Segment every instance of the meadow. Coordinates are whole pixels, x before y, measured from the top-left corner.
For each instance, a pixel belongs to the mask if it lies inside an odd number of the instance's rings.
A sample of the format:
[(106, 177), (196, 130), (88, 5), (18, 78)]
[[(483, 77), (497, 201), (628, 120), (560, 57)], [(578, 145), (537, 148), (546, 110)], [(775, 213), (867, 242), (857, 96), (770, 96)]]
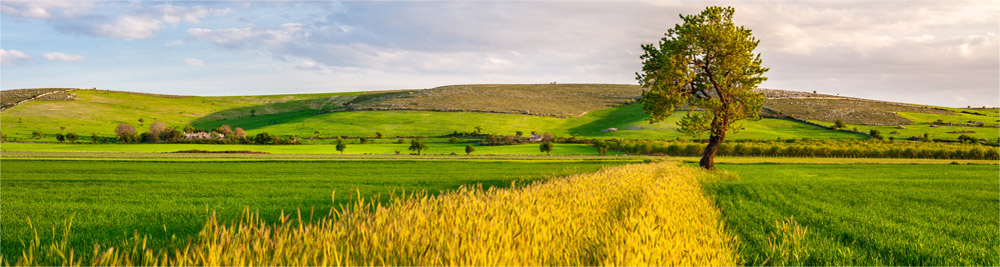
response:
[(509, 187), (513, 181), (522, 184), (550, 177), (595, 171), (603, 167), (624, 163), (620, 161), (522, 161), (512, 160), (412, 161), (403, 160), (377, 161), (228, 161), (224, 159), (201, 161), (59, 160), (30, 160), (5, 157), (3, 161), (3, 200), (0, 207), (3, 211), (2, 255), (20, 255), (22, 242), (28, 242), (32, 235), (28, 226), (28, 217), (41, 234), (42, 241), (51, 241), (54, 228), (62, 229), (64, 222), (73, 216), (72, 246), (79, 253), (91, 252), (95, 243), (116, 245), (136, 233), (150, 236), (151, 247), (161, 247), (185, 240), (199, 231), (213, 210), (222, 224), (238, 220), (245, 206), (269, 221), (277, 220), (281, 212), (310, 211), (315, 208), (318, 214), (326, 214), (331, 207), (353, 203), (358, 197), (388, 199), (390, 195), (423, 191), (433, 195), (468, 185), (480, 184), (484, 187)]
[(521, 187), (503, 188), (464, 187), (452, 193), (433, 196), (394, 197), (385, 205), (361, 201), (329, 211), (329, 217), (313, 220), (297, 212), (277, 220), (269, 220), (255, 212), (245, 210), (238, 222), (224, 223), (211, 216), (198, 235), (184, 246), (169, 250), (154, 249), (144, 246), (145, 240), (138, 237), (117, 247), (94, 246), (92, 255), (72, 255), (70, 248), (60, 243), (33, 242), (26, 254), (33, 256), (7, 261), (19, 265), (199, 265), (203, 266), (254, 265), (349, 266), (368, 265), (731, 265), (736, 262), (732, 240), (718, 223), (719, 213), (702, 193), (698, 181), (698, 169), (668, 163), (610, 167), (597, 172), (553, 179)]
[[(166, 153), (189, 150), (222, 151), (256, 151), (277, 154), (342, 154), (336, 150), (336, 145), (221, 145), (189, 144), (85, 144), (25, 143), (5, 143), (0, 147), (1, 151), (45, 152), (100, 152), (145, 153)], [(471, 155), (546, 155), (537, 144), (509, 145), (501, 146), (482, 146), (474, 143), (475, 150)], [(416, 152), (408, 150), (409, 144), (349, 144), (343, 154), (361, 154), (394, 155), (398, 151), (404, 155)], [(556, 144), (550, 154), (555, 155), (599, 155), (597, 148), (584, 144)], [(460, 155), (466, 155), (465, 150), (466, 144), (433, 143), (428, 145), (428, 149), (421, 154), (436, 155), (449, 155), (453, 153)], [(609, 151), (608, 155), (616, 155), (621, 153)]]
[[(997, 245), (1000, 240), (1000, 205), (998, 169), (995, 163), (990, 165), (849, 165), (800, 164), (719, 164), (716, 168), (735, 173), (739, 178), (709, 181), (704, 184), (705, 191), (721, 209), (728, 231), (740, 238), (739, 250), (745, 265), (1000, 265)], [(769, 244), (783, 240), (792, 245), (788, 251), (797, 251), (798, 259), (793, 258), (791, 253), (776, 253)]]
[[(596, 138), (640, 138), (673, 139), (684, 136), (678, 132), (675, 123), (685, 112), (678, 112), (666, 121), (656, 124), (649, 124), (639, 105), (633, 104), (593, 110), (565, 118), (503, 113), (418, 111), (408, 110), (349, 111), (345, 105), (370, 94), (361, 92), (289, 95), (210, 97), (165, 96), (98, 90), (75, 90), (75, 101), (32, 101), (13, 107), (0, 116), (0, 127), (9, 140), (55, 142), (55, 134), (77, 133), (81, 138), (80, 142), (88, 142), (92, 133), (105, 138), (114, 137), (114, 128), (121, 123), (132, 124), (138, 132), (145, 132), (152, 122), (161, 121), (172, 127), (182, 128), (187, 125), (202, 129), (211, 129), (224, 125), (244, 128), (249, 135), (265, 132), (281, 135), (295, 135), (299, 137), (372, 136), (378, 131), (388, 137), (401, 136), (440, 136), (458, 132), (471, 132), (480, 127), (483, 133), (514, 135), (516, 131), (554, 134), (559, 137)], [(730, 139), (822, 138), (835, 139), (863, 139), (867, 136), (836, 131), (789, 120), (765, 118), (759, 121), (743, 123), (745, 130), (730, 135)], [(42, 139), (31, 139), (34, 131), (42, 132)], [(587, 108), (601, 108), (603, 104), (587, 104)], [(619, 131), (601, 132), (615, 127)]]

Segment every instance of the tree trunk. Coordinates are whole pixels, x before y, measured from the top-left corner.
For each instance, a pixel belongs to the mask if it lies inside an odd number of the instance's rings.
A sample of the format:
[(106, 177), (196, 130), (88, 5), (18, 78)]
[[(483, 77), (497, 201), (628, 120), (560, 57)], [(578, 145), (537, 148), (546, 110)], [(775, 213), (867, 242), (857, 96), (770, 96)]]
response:
[(719, 147), (726, 137), (724, 132), (720, 135), (711, 135), (709, 139), (709, 143), (705, 149), (702, 158), (699, 163), (700, 167), (709, 170), (714, 170), (714, 158)]

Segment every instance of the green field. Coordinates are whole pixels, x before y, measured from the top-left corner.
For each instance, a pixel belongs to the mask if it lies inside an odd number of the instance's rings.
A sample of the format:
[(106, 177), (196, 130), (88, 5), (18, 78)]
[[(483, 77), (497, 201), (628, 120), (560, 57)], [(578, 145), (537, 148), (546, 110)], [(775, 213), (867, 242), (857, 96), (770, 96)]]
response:
[[(169, 245), (171, 235), (184, 240), (200, 230), (211, 210), (217, 211), (221, 219), (228, 221), (237, 218), (244, 207), (259, 210), (263, 218), (274, 221), (282, 211), (293, 212), (301, 207), (307, 214), (314, 207), (318, 216), (325, 216), (331, 207), (349, 203), (360, 195), (365, 198), (386, 197), (392, 193), (423, 191), (435, 194), (442, 190), (451, 190), (463, 185), (509, 186), (513, 180), (523, 183), (554, 176), (595, 171), (601, 167), (623, 163), (619, 161), (506, 161), (502, 160), (428, 161), (349, 161), (239, 162), (221, 160), (202, 162), (21, 160), (6, 158), (3, 163), (2, 211), (2, 255), (19, 255), (22, 241), (27, 242), (31, 236), (27, 224), (29, 215), (44, 241), (50, 239), (52, 226), (61, 229), (64, 221), (74, 214), (72, 242), (79, 252), (90, 253), (95, 242), (104, 245), (115, 245), (132, 236), (134, 231), (151, 237), (155, 246)], [(336, 189), (336, 201), (331, 204), (331, 194)]]
[[(340, 154), (333, 145), (217, 145), (195, 144), (66, 144), (44, 143), (3, 143), (0, 148), (4, 151), (45, 152), (119, 152), (142, 153), (165, 153), (188, 150), (223, 151), (253, 151), (266, 152), (274, 154)], [(521, 145), (491, 146), (472, 145), (477, 149), (471, 155), (545, 155), (539, 148), (539, 144), (525, 144)], [(404, 155), (416, 152), (408, 150), (409, 144), (349, 144), (343, 154), (375, 154), (382, 155), (393, 154), (397, 151)], [(596, 148), (585, 144), (556, 144), (551, 152), (552, 155), (598, 155)], [(453, 153), (464, 156), (466, 144), (458, 144), (438, 143), (436, 144), (427, 144), (428, 148), (421, 154), (436, 155), (449, 155)], [(609, 151), (607, 155), (616, 155), (621, 153)]]
[[(886, 138), (893, 137), (897, 139), (905, 139), (915, 136), (921, 137), (926, 133), (931, 139), (955, 140), (961, 135), (966, 135), (981, 139), (985, 139), (993, 141), (1000, 139), (1000, 128), (995, 128), (998, 124), (998, 118), (996, 115), (988, 116), (961, 113), (957, 112), (952, 115), (935, 114), (904, 112), (896, 112), (901, 116), (914, 122), (915, 124), (903, 125), (904, 129), (897, 128), (897, 126), (877, 126), (867, 125), (847, 124), (848, 129), (858, 128), (858, 131), (867, 132), (873, 129), (878, 131)], [(936, 127), (931, 127), (931, 123), (937, 120), (941, 120), (946, 123), (963, 124), (970, 124), (969, 121), (983, 122), (987, 127), (955, 126), (939, 125)], [(978, 110), (952, 109), (958, 111), (965, 111), (976, 112), (989, 115), (989, 111)], [(824, 125), (834, 125), (834, 122), (824, 121), (812, 121)]]
[(728, 229), (741, 240), (740, 252), (748, 265), (772, 265), (777, 263), (765, 263), (769, 249), (767, 239), (776, 228), (775, 222), (793, 217), (797, 223), (808, 228), (804, 238), (809, 256), (800, 261), (786, 264), (796, 265), (1000, 265), (1000, 252), (997, 245), (1000, 240), (1000, 201), (997, 165), (817, 165), (749, 164), (745, 165), (719, 164), (717, 168), (738, 173), (738, 180), (710, 182), (703, 187), (722, 209)]
[[(203, 129), (210, 129), (223, 125), (244, 128), (250, 136), (262, 132), (303, 137), (322, 136), (374, 136), (377, 131), (387, 136), (440, 136), (456, 132), (473, 132), (475, 127), (481, 127), (484, 133), (512, 135), (517, 131), (549, 133), (562, 137), (575, 136), (579, 138), (637, 138), (674, 139), (682, 136), (677, 130), (676, 122), (685, 112), (680, 112), (660, 123), (651, 125), (644, 120), (648, 117), (638, 104), (589, 111), (581, 116), (563, 119), (552, 117), (499, 113), (414, 111), (352, 111), (320, 113), (329, 110), (342, 110), (344, 105), (359, 96), (363, 92), (291, 95), (216, 97), (168, 97), (110, 91), (76, 90), (77, 101), (32, 101), (5, 110), (0, 118), (0, 128), (9, 139), (28, 140), (34, 131), (39, 131), (44, 135), (39, 141), (54, 142), (56, 133), (77, 133), (82, 141), (88, 142), (92, 133), (104, 137), (113, 137), (115, 127), (120, 123), (130, 123), (140, 132), (146, 131), (152, 122), (161, 121), (172, 127), (192, 126)], [(756, 122), (744, 122), (744, 131), (728, 135), (730, 140), (739, 139), (813, 138), (818, 139), (858, 139), (866, 136), (834, 131), (789, 120), (775, 119), (764, 119)], [(601, 130), (618, 127), (618, 131), (602, 133)]]

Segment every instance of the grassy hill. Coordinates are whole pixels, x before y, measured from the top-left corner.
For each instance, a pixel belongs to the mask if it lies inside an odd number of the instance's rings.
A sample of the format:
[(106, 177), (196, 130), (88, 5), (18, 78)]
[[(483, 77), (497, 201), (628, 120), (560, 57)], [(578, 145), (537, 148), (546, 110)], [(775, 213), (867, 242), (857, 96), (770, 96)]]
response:
[[(632, 103), (642, 90), (637, 86), (627, 85), (573, 84), (547, 85), (468, 85), (440, 87), (435, 89), (286, 95), (206, 97), (158, 95), (100, 90), (77, 90), (65, 91), (72, 99), (47, 100), (37, 99), (18, 104), (0, 113), (0, 128), (9, 139), (26, 140), (37, 130), (44, 134), (42, 141), (54, 140), (55, 133), (78, 133), (83, 140), (95, 133), (109, 138), (118, 123), (129, 123), (142, 133), (153, 121), (162, 121), (173, 127), (191, 126), (205, 130), (225, 125), (244, 128), (251, 135), (262, 132), (284, 135), (311, 136), (373, 136), (376, 131), (389, 136), (439, 136), (456, 132), (470, 132), (480, 126), (484, 133), (512, 135), (517, 131), (546, 133), (583, 138), (628, 138), (671, 139), (682, 137), (675, 123), (685, 112), (679, 112), (659, 124), (648, 124), (640, 106)], [(859, 139), (867, 136), (832, 130), (779, 117), (789, 116), (831, 126), (830, 116), (810, 117), (834, 106), (845, 109), (843, 119), (859, 130), (878, 129), (888, 136), (903, 138), (928, 132), (935, 138), (954, 139), (963, 132), (981, 138), (996, 139), (999, 135), (996, 110), (948, 109), (856, 99), (830, 96), (778, 90), (765, 90), (769, 107), (778, 115), (753, 122), (743, 122), (744, 130), (731, 135), (727, 139), (774, 139), (778, 138)], [(890, 114), (907, 120), (906, 129), (894, 129), (901, 121), (872, 125), (864, 121), (850, 120), (851, 116), (879, 120), (877, 116), (863, 116), (867, 114)], [(929, 125), (940, 119), (957, 125), (978, 120), (988, 127)], [(854, 105), (851, 101), (866, 102), (866, 106)], [(616, 127), (617, 131), (601, 132)], [(850, 106), (865, 107), (852, 110)]]

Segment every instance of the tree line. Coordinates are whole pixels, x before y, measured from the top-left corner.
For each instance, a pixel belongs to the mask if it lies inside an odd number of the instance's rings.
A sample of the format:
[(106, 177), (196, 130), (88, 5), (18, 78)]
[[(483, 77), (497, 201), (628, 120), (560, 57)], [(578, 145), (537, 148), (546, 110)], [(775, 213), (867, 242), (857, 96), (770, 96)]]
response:
[[(940, 159), (972, 159), (995, 160), (1000, 159), (1000, 148), (975, 144), (922, 142), (903, 141), (853, 140), (824, 140), (806, 141), (791, 139), (786, 141), (752, 141), (728, 142), (720, 144), (717, 153), (723, 156), (794, 157), (827, 157), (850, 158), (917, 158)], [(693, 142), (646, 140), (598, 140), (591, 144), (600, 149), (608, 149), (633, 154), (683, 156), (701, 156), (704, 151), (704, 144)]]

